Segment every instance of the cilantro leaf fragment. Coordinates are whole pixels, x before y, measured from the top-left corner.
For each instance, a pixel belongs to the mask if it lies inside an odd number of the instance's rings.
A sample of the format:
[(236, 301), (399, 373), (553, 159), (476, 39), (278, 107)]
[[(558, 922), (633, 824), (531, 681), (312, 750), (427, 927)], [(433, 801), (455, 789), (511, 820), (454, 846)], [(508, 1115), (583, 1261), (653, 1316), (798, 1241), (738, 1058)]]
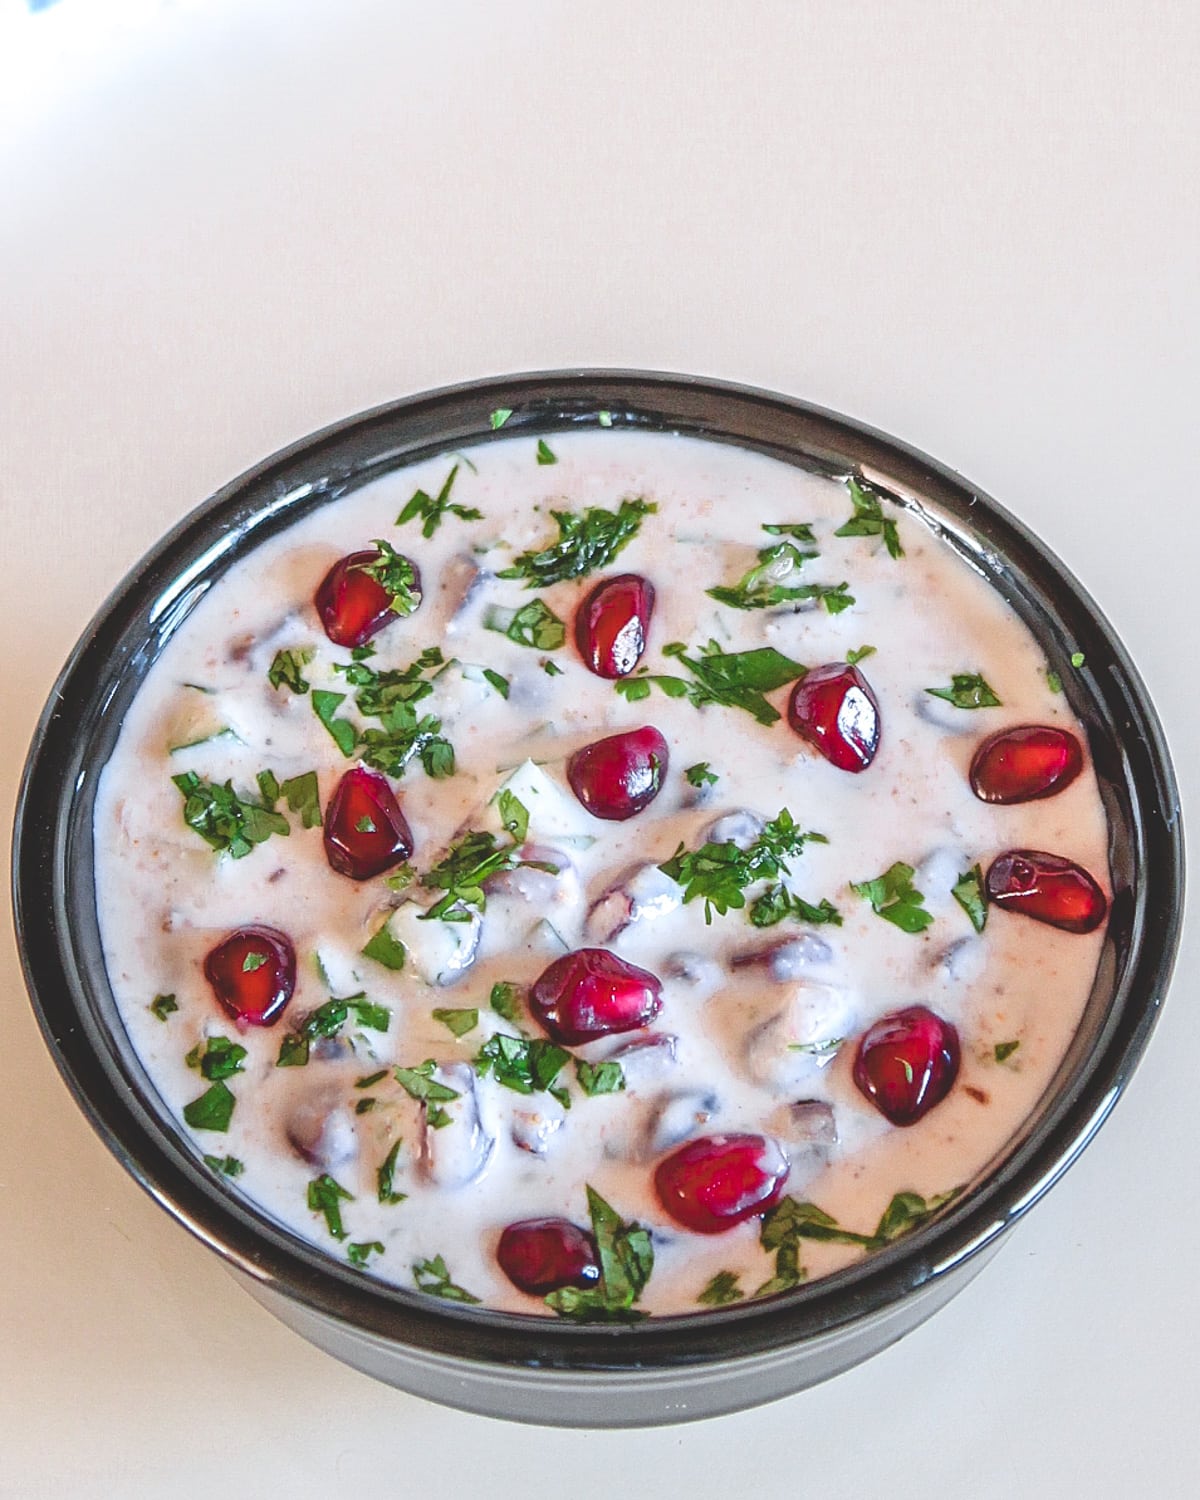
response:
[(706, 1286), (697, 1296), (697, 1301), (702, 1304), (712, 1306), (723, 1306), (742, 1299), (746, 1296), (739, 1283), (738, 1274), (728, 1271), (722, 1271), (715, 1274)]
[(983, 677), (978, 674), (954, 673), (952, 677), (950, 686), (946, 688), (925, 689), (927, 694), (949, 702), (959, 709), (974, 710), (1002, 705), (1001, 701)]
[(524, 579), (527, 588), (536, 588), (580, 577), (608, 565), (637, 533), (645, 515), (656, 513), (657, 507), (639, 498), (622, 501), (616, 513), (591, 506), (581, 515), (569, 512), (551, 511), (559, 532), (558, 540), (547, 548), (519, 555), (513, 566), (498, 573), (499, 578)]
[(565, 1287), (548, 1295), (544, 1301), (559, 1316), (581, 1322), (632, 1322), (646, 1316), (634, 1307), (652, 1274), (654, 1255), (649, 1232), (637, 1223), (627, 1223), (589, 1184), (586, 1190), (593, 1235), (597, 1247), (601, 1278), (596, 1286), (585, 1288)]
[(390, 1024), (391, 1013), (389, 1008), (367, 1000), (364, 993), (348, 997), (332, 999), (310, 1013), (298, 1029), (284, 1036), (276, 1067), (304, 1066), (308, 1063), (311, 1043), (318, 1038), (330, 1038), (339, 1034), (352, 1012), (359, 1027), (385, 1033)]
[(566, 624), (538, 597), (514, 611), (494, 606), (485, 612), (483, 620), (484, 627), (505, 635), (517, 644), (543, 651), (555, 650), (562, 646), (566, 637)]
[(246, 973), (252, 973), (266, 965), (269, 960), (267, 954), (261, 952), (253, 951), (247, 953), (242, 965), (242, 971)]
[(993, 1053), (995, 1061), (1000, 1064), (1005, 1063), (1019, 1048), (1021, 1044), (1019, 1040), (1009, 1040), (995, 1044)]
[(924, 895), (912, 886), (913, 867), (898, 861), (879, 877), (859, 883), (851, 883), (851, 890), (870, 903), (875, 913), (909, 934), (918, 934), (930, 925), (935, 918), (924, 907)]
[(567, 1050), (545, 1039), (530, 1040), (499, 1033), (488, 1039), (473, 1060), (479, 1077), (486, 1077), (490, 1072), (501, 1086), (525, 1095), (540, 1091), (550, 1092), (566, 1108), (570, 1107), (570, 1098), (561, 1086), (555, 1088), (555, 1080), (572, 1055)]
[(890, 557), (897, 559), (904, 555), (895, 520), (884, 517), (880, 497), (869, 487), (852, 478), (848, 481), (849, 493), (853, 508), (853, 516), (833, 534), (839, 538), (881, 536)]
[(183, 1116), (187, 1124), (194, 1129), (204, 1129), (222, 1133), (228, 1128), (236, 1102), (235, 1096), (223, 1081), (214, 1081), (204, 1094), (183, 1107)]
[(705, 900), (705, 922), (711, 923), (713, 910), (722, 915), (746, 905), (745, 889), (759, 879), (769, 879), (791, 872), (786, 860), (799, 854), (807, 842), (827, 842), (822, 834), (800, 831), (788, 809), (784, 807), (745, 850), (733, 841), (709, 842), (689, 853), (682, 843), (670, 859), (659, 865), (659, 869), (684, 888), (683, 903), (687, 904), (696, 899)]
[(537, 444), (536, 459), (538, 465), (543, 466), (556, 464), (558, 461), (556, 456), (543, 439), (539, 439)]
[(375, 933), (361, 951), (363, 955), (391, 970), (398, 971), (403, 969), (406, 957), (405, 945), (391, 934), (385, 922)]
[(951, 892), (955, 900), (967, 915), (977, 933), (981, 933), (985, 927), (987, 919), (987, 906), (986, 891), (981, 866), (977, 863), (972, 868), (960, 875)]
[(711, 771), (709, 762), (701, 762), (685, 769), (684, 775), (689, 784), (696, 788), (700, 788), (705, 785), (715, 785), (719, 778), (717, 774)]
[(780, 536), (786, 536), (800, 542), (811, 544), (816, 543), (812, 528), (812, 523), (792, 523), (770, 524), (763, 523), (762, 529), (771, 535)]
[(493, 431), (501, 429), (513, 415), (513, 409), (507, 408), (497, 408), (490, 413), (489, 420), (490, 426)]
[(1048, 689), (1055, 694), (1061, 694), (1063, 690), (1061, 678), (1057, 671), (1051, 668), (1047, 668), (1045, 673)]
[(360, 1090), (372, 1087), (383, 1080), (388, 1074), (388, 1070), (385, 1068), (363, 1077), (356, 1080), (354, 1086), (355, 1088)]
[(302, 826), (307, 829), (322, 826), (318, 779), (314, 770), (287, 779), (279, 786), (280, 794), (286, 799), (289, 811), (300, 814)]
[(264, 803), (235, 793), (231, 780), (222, 784), (208, 783), (193, 771), (171, 777), (184, 799), (183, 814), (185, 823), (219, 853), (228, 853), (232, 859), (242, 858), (274, 834), (288, 836), (291, 830), (286, 818)]
[(477, 1008), (435, 1008), (431, 1013), (434, 1020), (445, 1026), (456, 1037), (460, 1039), (478, 1026), (479, 1013)]
[(482, 512), (472, 507), (465, 507), (449, 499), (460, 465), (455, 463), (436, 497), (432, 497), (422, 489), (418, 489), (402, 509), (396, 520), (396, 526), (404, 525), (417, 518), (422, 521), (422, 534), (427, 540), (432, 537), (447, 514), (453, 514), (466, 521), (482, 519)]
[(347, 1246), (347, 1256), (350, 1263), (358, 1267), (365, 1267), (371, 1254), (384, 1254), (385, 1246), (379, 1241), (353, 1242)]
[(483, 668), (483, 676), (500, 695), (503, 699), (508, 700), (510, 689), (510, 680), (491, 668)]
[(759, 928), (773, 927), (788, 917), (816, 925), (842, 925), (841, 913), (826, 899), (813, 904), (787, 890), (781, 883), (772, 885), (752, 902), (748, 912), (750, 923)]
[(347, 1235), (342, 1221), (340, 1205), (342, 1201), (353, 1201), (354, 1195), (344, 1188), (327, 1172), (307, 1184), (307, 1205), (311, 1211), (323, 1213), (328, 1231), (333, 1238), (341, 1240)]
[(576, 1057), (575, 1064), (576, 1076), (584, 1093), (590, 1097), (624, 1091), (626, 1087), (625, 1075), (619, 1062), (610, 1059), (596, 1064), (592, 1064)]
[(377, 1171), (377, 1198), (379, 1203), (386, 1206), (399, 1204), (407, 1199), (408, 1194), (393, 1190), (394, 1178), (398, 1157), (403, 1144), (402, 1139), (397, 1139), (390, 1149)]
[(875, 654), (877, 648), (871, 645), (863, 645), (862, 647), (846, 652), (846, 663), (854, 667), (869, 656)]
[(166, 1022), (169, 1016), (180, 1009), (174, 993), (157, 995), (147, 1008), (151, 1011), (160, 1022)]
[(349, 757), (353, 755), (358, 742), (358, 731), (349, 720), (335, 718), (336, 711), (348, 695), (327, 690), (312, 689), (311, 700), (314, 713), (330, 734), (344, 756)]
[(805, 677), (807, 669), (769, 646), (736, 653), (726, 653), (716, 640), (711, 640), (694, 656), (688, 656), (685, 644), (674, 642), (664, 647), (664, 654), (677, 659), (692, 675), (692, 681), (669, 675), (640, 673), (620, 679), (614, 683), (615, 690), (631, 702), (649, 698), (651, 684), (672, 698), (687, 698), (697, 709), (712, 704), (738, 708), (748, 713), (766, 727), (779, 721), (780, 714), (763, 695)]
[(489, 997), (489, 1005), (493, 1011), (511, 1024), (519, 1025), (523, 1012), (521, 987), (516, 984), (508, 981), (501, 981), (493, 984)]
[(351, 565), (354, 569), (366, 573), (380, 585), (389, 597), (389, 607), (392, 612), (403, 617), (410, 615), (419, 607), (423, 596), (418, 574), (411, 560), (396, 551), (385, 539), (374, 539), (372, 543), (379, 555), (375, 560)]
[(424, 888), (446, 892), (421, 916), (420, 920), (470, 921), (473, 912), (482, 913), (486, 907), (485, 882), (494, 875), (524, 867), (558, 872), (548, 864), (519, 858), (519, 849), (524, 842), (528, 826), (528, 811), (514, 794), (506, 790), (498, 798), (498, 811), (511, 841), (508, 845), (500, 844), (490, 831), (472, 830), (452, 845), (447, 854), (420, 879)]
[(1085, 666), (1086, 660), (1084, 653), (1078, 651), (1071, 653), (1070, 660), (1071, 666), (1076, 669), (1081, 669)]
[(563, 675), (563, 670), (554, 660), (547, 658), (542, 663), (542, 669), (547, 675), (552, 676)]
[(214, 1081), (230, 1077), (243, 1070), (242, 1064), (247, 1054), (246, 1048), (221, 1035), (216, 1035), (207, 1038), (191, 1050), (185, 1059), (187, 1066), (198, 1069), (206, 1080)]
[(277, 651), (268, 670), (268, 683), (277, 690), (283, 687), (298, 695), (307, 693), (310, 685), (303, 675), (303, 668), (312, 660), (314, 653), (313, 648), (299, 648), (297, 649), (282, 649)]
[(212, 1170), (223, 1176), (236, 1177), (244, 1171), (244, 1165), (238, 1158), (231, 1156), (220, 1157), (215, 1155), (206, 1154), (202, 1157), (206, 1165)]
[(461, 1096), (458, 1091), (436, 1080), (433, 1076), (437, 1065), (431, 1058), (414, 1068), (395, 1067), (394, 1077), (412, 1098), (421, 1102), (445, 1103)]
[[(359, 660), (335, 667), (356, 690), (355, 703), (362, 717), (378, 719), (380, 727), (371, 726), (355, 734), (347, 755), (359, 746), (364, 763), (390, 776), (400, 777), (411, 760), (418, 757), (427, 775), (437, 780), (455, 773), (454, 747), (441, 734), (441, 720), (432, 715), (419, 715), (414, 706), (435, 691), (427, 674), (445, 665), (441, 650), (435, 646), (427, 648), (406, 668), (378, 671)], [(334, 720), (326, 726), (336, 735), (337, 727), (348, 721)], [(339, 700), (341, 695), (328, 695)]]
[(480, 1299), (452, 1281), (450, 1272), (443, 1257), (439, 1254), (433, 1258), (415, 1262), (412, 1267), (414, 1282), (418, 1290), (443, 1299), (469, 1304), (478, 1304)]
[(831, 614), (838, 614), (855, 603), (846, 582), (835, 585), (800, 584), (795, 581), (804, 562), (818, 556), (815, 551), (802, 551), (791, 542), (782, 542), (758, 551), (758, 562), (733, 586), (720, 585), (706, 590), (709, 596), (733, 608), (753, 610), (817, 601)]

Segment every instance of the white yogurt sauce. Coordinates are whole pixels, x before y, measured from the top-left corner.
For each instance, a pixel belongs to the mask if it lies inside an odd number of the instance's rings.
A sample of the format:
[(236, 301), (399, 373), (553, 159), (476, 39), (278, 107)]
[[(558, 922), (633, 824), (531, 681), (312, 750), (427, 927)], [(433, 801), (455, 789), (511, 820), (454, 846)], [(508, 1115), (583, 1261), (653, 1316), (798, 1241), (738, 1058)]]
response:
[[(851, 511), (846, 487), (737, 448), (665, 435), (594, 431), (551, 438), (556, 464), (537, 465), (534, 439), (500, 440), (395, 472), (318, 511), (229, 570), (170, 642), (136, 698), (102, 779), (95, 817), (100, 921), (110, 976), (129, 1035), (173, 1118), (206, 1087), (184, 1057), (205, 1036), (228, 1036), (248, 1049), (228, 1132), (190, 1131), (198, 1151), (245, 1164), (228, 1186), (331, 1255), (378, 1240), (368, 1273), (411, 1288), (413, 1262), (443, 1255), (455, 1282), (500, 1309), (545, 1312), (501, 1275), (494, 1258), (499, 1231), (513, 1220), (560, 1214), (586, 1227), (585, 1183), (654, 1233), (655, 1269), (639, 1305), (652, 1313), (689, 1312), (714, 1272), (735, 1270), (748, 1293), (772, 1274), (755, 1219), (714, 1237), (684, 1232), (667, 1218), (653, 1193), (653, 1164), (682, 1136), (746, 1130), (776, 1137), (792, 1158), (787, 1191), (867, 1233), (897, 1190), (932, 1196), (967, 1183), (1001, 1150), (1040, 1097), (1075, 1032), (1096, 969), (1102, 934), (1071, 935), (994, 908), (980, 937), (949, 892), (962, 871), (1013, 847), (1066, 854), (1107, 885), (1106, 825), (1091, 766), (1061, 795), (1017, 806), (988, 806), (972, 795), (966, 772), (977, 743), (1000, 728), (1034, 722), (1083, 732), (1047, 681), (1044, 652), (995, 592), (911, 513), (894, 510), (905, 555), (892, 560), (877, 538), (834, 538)], [(401, 905), (389, 929), (410, 947), (401, 973), (361, 955), (399, 897), (380, 879), (357, 883), (329, 869), (319, 828), (273, 837), (239, 860), (216, 854), (184, 823), (173, 776), (189, 770), (249, 793), (265, 767), (281, 780), (316, 768), (323, 807), (349, 765), (303, 696), (268, 685), (267, 670), (280, 648), (312, 648), (305, 675), (315, 688), (350, 691), (332, 666), (351, 657), (325, 637), (311, 599), (333, 562), (381, 537), (419, 564), (426, 592), (420, 610), (376, 635), (372, 668), (405, 667), (432, 643), (453, 660), (419, 710), (437, 715), (457, 754), (457, 774), (432, 781), (415, 760), (394, 786), (415, 838), (414, 868), (426, 871), (466, 828), (500, 829), (493, 799), (509, 783), (530, 811), (530, 841), (566, 852), (573, 867), (557, 880), (525, 871), (488, 899), (476, 961), (455, 976), (452, 957), (464, 929), (414, 921), (418, 907)], [(529, 985), (565, 947), (606, 946), (662, 979), (663, 1009), (648, 1033), (673, 1040), (625, 1058), (626, 1091), (588, 1098), (565, 1068), (573, 1108), (476, 1080), (482, 1134), (495, 1142), (480, 1174), (462, 1119), (431, 1135), (441, 1187), (421, 1169), (419, 1107), (390, 1076), (365, 1091), (355, 1081), (392, 1066), (470, 1064), (490, 1034), (516, 1030), (487, 1006), (495, 981)], [(687, 677), (661, 647), (716, 639), (727, 652), (769, 645), (812, 668), (874, 645), (861, 667), (881, 704), (882, 744), (874, 763), (858, 776), (835, 769), (780, 721), (766, 728), (736, 709), (652, 696), (632, 703), (581, 664), (570, 629), (576, 605), (601, 576), (630, 572), (650, 578), (658, 597), (642, 667)], [(655, 867), (683, 843), (695, 849), (719, 814), (746, 809), (768, 820), (782, 809), (827, 838), (792, 861), (791, 888), (809, 901), (832, 900), (844, 925), (752, 927), (743, 910), (706, 920)], [(537, 591), (568, 627), (567, 645), (551, 654), (521, 646), (481, 624), (487, 605), (518, 607), (533, 597), (520, 580), (466, 581), (556, 539), (549, 511), (616, 506), (634, 495), (658, 505), (620, 556), (597, 574)], [(853, 1086), (854, 1040), (883, 1013), (923, 1003), (959, 1028), (963, 1065), (949, 1097), (911, 1128), (892, 1127)], [(628, 822), (600, 822), (581, 808), (564, 780), (566, 757), (597, 737), (654, 724), (670, 744), (671, 765), (658, 799)], [(253, 923), (285, 931), (299, 956), (296, 994), (277, 1026), (239, 1028), (214, 1000), (200, 965), (227, 932)], [(811, 521), (820, 555), (804, 567), (803, 582), (848, 583), (856, 602), (842, 613), (732, 610), (704, 592), (739, 579), (771, 539), (762, 525)], [(362, 991), (392, 1014), (386, 1034), (346, 1025), (343, 1046), (292, 1069), (275, 1066), (284, 1034), (320, 1003)], [(906, 861), (935, 921), (917, 936), (884, 922), (848, 888)], [(319, 1170), (288, 1147), (286, 1129), (327, 1113), (326, 1169), (353, 1198), (340, 1202), (347, 1239), (336, 1241), (305, 1196)], [(435, 495), (458, 460), (453, 498), (484, 518), (447, 516), (431, 540), (394, 520), (418, 486)], [(966, 712), (926, 695), (960, 672), (982, 672), (1004, 706)], [(642, 917), (608, 940), (597, 900), (635, 868)], [(838, 1144), (805, 1144), (787, 1108), (798, 1099), (830, 1103)], [(806, 1243), (804, 1265), (816, 1276), (858, 1257), (854, 1248)], [(479, 1008), (479, 1026), (459, 1040), (430, 1016), (435, 1007)], [(394, 1188), (404, 1202), (379, 1203), (376, 1172), (398, 1138)], [(787, 938), (798, 940), (783, 963), (737, 963)], [(573, 1049), (593, 1062), (621, 1051), (628, 1034)], [(698, 793), (683, 772), (703, 760), (720, 779)], [(180, 1008), (161, 1022), (147, 1006), (168, 991)], [(506, 701), (476, 669), (487, 666), (511, 681)], [(796, 1049), (844, 1038), (828, 1053)], [(998, 1042), (1021, 1045), (998, 1064)]]

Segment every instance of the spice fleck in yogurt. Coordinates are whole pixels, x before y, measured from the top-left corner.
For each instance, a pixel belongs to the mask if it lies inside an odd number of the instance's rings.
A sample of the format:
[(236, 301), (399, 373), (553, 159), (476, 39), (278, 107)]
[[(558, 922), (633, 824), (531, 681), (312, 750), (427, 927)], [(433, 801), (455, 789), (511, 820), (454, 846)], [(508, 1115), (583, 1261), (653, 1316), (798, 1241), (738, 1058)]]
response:
[(163, 650), (129, 712), (96, 801), (96, 878), (107, 963), (124, 1022), (164, 1101), (212, 1172), (301, 1237), (369, 1274), (434, 1297), (591, 1321), (677, 1313), (778, 1292), (871, 1253), (934, 1213), (1000, 1153), (1049, 1084), (1077, 1026), (1097, 968), (1107, 903), (1106, 825), (1083, 734), (1041, 647), (1000, 598), (924, 522), (859, 480), (829, 480), (732, 446), (667, 435), (599, 430), (495, 440), (395, 471), (323, 507), (229, 569)]

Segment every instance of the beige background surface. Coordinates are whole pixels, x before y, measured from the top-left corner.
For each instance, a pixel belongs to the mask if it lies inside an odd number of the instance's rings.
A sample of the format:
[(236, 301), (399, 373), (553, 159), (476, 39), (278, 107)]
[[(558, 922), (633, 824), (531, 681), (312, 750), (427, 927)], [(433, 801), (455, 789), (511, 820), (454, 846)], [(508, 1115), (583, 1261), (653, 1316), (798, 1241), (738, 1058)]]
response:
[[(188, 508), (257, 459), (321, 424), (396, 395), (479, 374), (586, 363), (679, 369), (772, 386), (873, 422), (945, 459), (1016, 511), (1065, 557), (1121, 631), (1160, 705), (1187, 795), (1200, 746), (1194, 639), (1197, 522), (1195, 358), (1200, 327), (1200, 9), (1185, 3), (714, 3), (609, 4), (271, 0), (66, 0), (38, 16), (0, 2), (0, 488), (4, 570), (0, 804), (11, 809), (28, 736), (58, 667), (95, 608), (147, 545)], [(968, 1292), (903, 1344), (830, 1384), (770, 1408), (682, 1429), (598, 1435), (520, 1429), (431, 1407), (343, 1369), (280, 1328), (134, 1186), (91, 1135), (40, 1045), (8, 934), (0, 937), (0, 1496), (479, 1495), (883, 1496), (1189, 1496), (1195, 1493), (1200, 1028), (1189, 940), (1168, 1010), (1134, 1087), (1095, 1145)]]

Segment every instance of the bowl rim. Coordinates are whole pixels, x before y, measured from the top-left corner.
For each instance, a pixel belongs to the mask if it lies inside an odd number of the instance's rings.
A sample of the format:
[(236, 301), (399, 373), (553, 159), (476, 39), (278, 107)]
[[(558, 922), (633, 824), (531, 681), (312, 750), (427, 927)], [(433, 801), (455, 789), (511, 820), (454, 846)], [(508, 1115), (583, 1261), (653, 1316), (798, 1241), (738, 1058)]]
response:
[[(606, 1372), (723, 1361), (794, 1345), (879, 1313), (951, 1273), (988, 1248), (1048, 1190), (1092, 1139), (1127, 1084), (1161, 1011), (1181, 932), (1184, 880), (1182, 823), (1177, 786), (1163, 731), (1141, 679), (1105, 616), (1056, 556), (1009, 512), (936, 460), (868, 425), (800, 400), (746, 385), (663, 372), (583, 368), (492, 376), (406, 397), (341, 420), (295, 442), (248, 470), (191, 511), (136, 563), (84, 630), (52, 690), (33, 737), (16, 807), (12, 867), (14, 919), (27, 987), (46, 1043), (70, 1091), (114, 1156), (156, 1202), (238, 1271), (323, 1315), (404, 1345), (489, 1364)], [(1115, 983), (1086, 1056), (1069, 1056), (1035, 1114), (976, 1185), (913, 1234), (849, 1267), (771, 1299), (623, 1325), (587, 1324), (448, 1304), (345, 1268), (237, 1200), (171, 1138), (99, 1019), (89, 974), (67, 891), (78, 865), (79, 809), (104, 762), (89, 766), (77, 726), (108, 724), (122, 673), (143, 672), (223, 567), (302, 515), (395, 468), (466, 445), (598, 426), (676, 432), (746, 448), (839, 478), (855, 473), (928, 521), (975, 566), (1019, 609), (1051, 620), (1065, 644), (1084, 651), (1086, 665), (1063, 679), (1074, 708), (1091, 730), (1105, 730), (1120, 773), (1109, 790), (1130, 804), (1124, 856), (1137, 876), (1119, 898), (1123, 950), (1113, 954)]]

